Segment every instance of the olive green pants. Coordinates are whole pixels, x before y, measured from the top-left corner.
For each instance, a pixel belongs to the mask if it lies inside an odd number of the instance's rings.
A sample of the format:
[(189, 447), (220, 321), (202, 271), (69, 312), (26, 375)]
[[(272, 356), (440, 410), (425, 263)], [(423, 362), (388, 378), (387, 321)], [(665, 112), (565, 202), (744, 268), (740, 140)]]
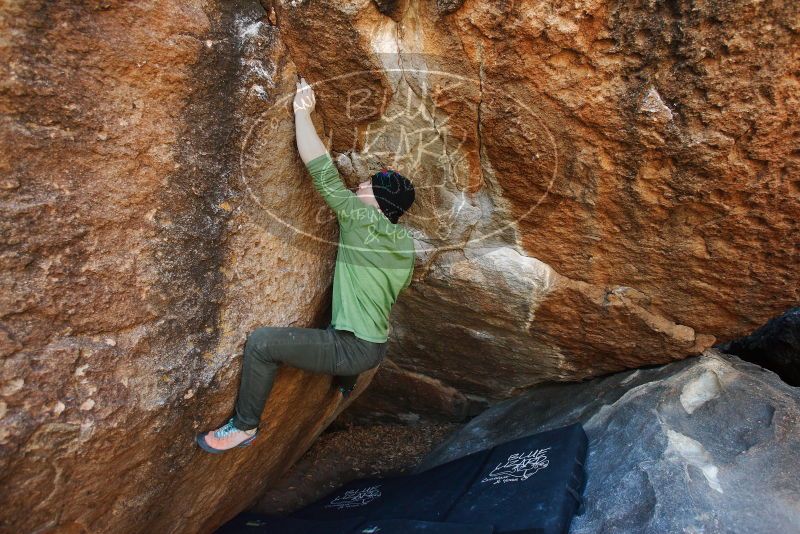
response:
[(258, 427), (263, 409), (270, 393), (279, 364), (283, 363), (309, 371), (339, 376), (352, 376), (378, 366), (385, 355), (388, 343), (375, 343), (358, 338), (350, 331), (334, 329), (330, 324), (326, 329), (291, 327), (261, 327), (250, 333), (245, 344), (241, 381), (235, 408), (234, 426), (242, 431)]

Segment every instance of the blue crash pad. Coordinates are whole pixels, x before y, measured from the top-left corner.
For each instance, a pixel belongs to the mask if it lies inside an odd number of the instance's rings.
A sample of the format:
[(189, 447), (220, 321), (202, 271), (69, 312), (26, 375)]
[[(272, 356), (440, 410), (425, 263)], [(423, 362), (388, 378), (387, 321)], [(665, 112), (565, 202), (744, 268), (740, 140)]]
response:
[(401, 519), (386, 519), (384, 520), (375, 520), (366, 522), (354, 530), (351, 534), (413, 534), (417, 533), (424, 534), (493, 534), (494, 530), (491, 525), (472, 525), (453, 523), (432, 522)]
[(392, 494), (395, 487), (401, 485), (397, 479), (364, 478), (352, 481), (317, 501), (296, 512), (291, 516), (305, 519), (326, 520), (341, 519), (353, 517), (372, 517), (371, 513), (375, 510)]
[(358, 525), (363, 522), (363, 518), (357, 517), (321, 522), (322, 521), (307, 520), (289, 517), (279, 517), (245, 512), (240, 514), (221, 528), (214, 534), (342, 534), (351, 532)]
[(446, 518), (446, 522), (493, 524), (497, 533), (507, 532), (553, 534), (567, 532), (572, 518), (581, 503), (581, 496), (585, 483), (584, 463), (587, 451), (588, 439), (580, 424), (575, 424), (521, 438), (495, 446), (485, 466), (464, 495), (459, 499)]
[(460, 458), (418, 473), (397, 478), (398, 484), (394, 486), (392, 494), (365, 517), (377, 519), (412, 519), (424, 521), (443, 521), (450, 509), (468, 488), (483, 466), (489, 456), (490, 450), (484, 450)]
[(381, 534), (424, 532), (440, 534), (481, 534), (493, 532), (499, 534), (565, 534), (574, 514), (582, 509), (582, 494), (586, 480), (584, 465), (587, 453), (588, 438), (579, 423), (568, 426), (520, 438), (457, 459), (416, 474), (387, 478), (368, 478), (353, 481), (288, 517), (273, 517), (243, 513), (217, 532), (228, 534), (371, 534), (368, 529)]
[(435, 467), (420, 473), (384, 479), (371, 478), (354, 481), (292, 515), (296, 517), (320, 520), (362, 516), (368, 519), (411, 519), (427, 521), (441, 521), (452, 506), (468, 487), (489, 456), (489, 450), (484, 450)]

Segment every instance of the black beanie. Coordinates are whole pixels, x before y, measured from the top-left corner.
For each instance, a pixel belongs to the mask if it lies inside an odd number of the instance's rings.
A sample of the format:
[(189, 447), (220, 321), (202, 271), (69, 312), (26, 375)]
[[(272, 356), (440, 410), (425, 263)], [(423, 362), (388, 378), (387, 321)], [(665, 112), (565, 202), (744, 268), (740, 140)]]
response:
[(384, 168), (372, 176), (372, 191), (382, 211), (393, 224), (397, 224), (398, 218), (406, 211), (410, 208), (414, 201), (415, 195), (414, 187), (410, 180), (393, 170), (388, 170)]

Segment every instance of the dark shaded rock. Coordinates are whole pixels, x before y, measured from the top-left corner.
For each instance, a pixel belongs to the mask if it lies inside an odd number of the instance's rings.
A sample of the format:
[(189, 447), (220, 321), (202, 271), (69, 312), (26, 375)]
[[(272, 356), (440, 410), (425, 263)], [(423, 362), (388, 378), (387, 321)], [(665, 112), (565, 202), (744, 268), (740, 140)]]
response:
[(796, 532), (800, 521), (800, 484), (796, 459), (800, 446), (800, 391), (785, 384), (773, 373), (731, 355), (710, 348), (701, 355), (659, 367), (615, 374), (576, 384), (551, 384), (536, 386), (522, 396), (502, 402), (476, 418), (430, 453), (417, 468), (418, 472), (463, 455), (529, 434), (580, 422), (589, 438), (585, 513), (572, 521), (571, 533), (625, 532), (650, 533), (681, 532), (738, 532), (759, 533)]
[(408, 0), (373, 0), (379, 12), (393, 19), (394, 21), (399, 22), (402, 18), (403, 13), (407, 8)]
[(749, 361), (776, 372), (784, 381), (793, 386), (800, 386), (800, 307), (796, 307), (770, 320), (751, 334), (735, 340), (715, 346), (721, 351), (736, 355), (745, 360)]
[(448, 14), (452, 13), (457, 10), (463, 5), (464, 1), (462, 0), (436, 0), (437, 9), (440, 14)]
[(376, 373), (370, 387), (334, 422), (333, 427), (352, 424), (398, 423), (415, 424), (421, 421), (436, 422), (461, 422), (484, 411), (488, 406), (487, 400), (480, 397), (463, 394), (456, 389), (428, 376), (403, 369), (393, 361), (387, 358)]

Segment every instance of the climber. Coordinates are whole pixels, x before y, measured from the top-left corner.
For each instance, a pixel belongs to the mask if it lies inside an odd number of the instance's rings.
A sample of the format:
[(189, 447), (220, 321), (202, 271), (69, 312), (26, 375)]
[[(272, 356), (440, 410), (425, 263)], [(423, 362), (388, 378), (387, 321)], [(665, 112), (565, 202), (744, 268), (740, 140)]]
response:
[[(262, 411), (272, 388), (275, 374), (280, 362), (309, 371), (351, 378), (380, 364), (387, 350), (390, 311), (400, 291), (410, 286), (415, 256), (413, 240), (407, 230), (398, 223), (398, 218), (412, 206), (415, 196), (413, 184), (398, 172), (385, 167), (360, 183), (355, 192), (347, 188), (311, 120), (316, 101), (313, 89), (300, 77), (293, 102), (297, 145), (300, 157), (312, 177), (313, 185), (336, 215), (339, 225), (339, 240), (333, 281), (332, 320), (326, 329), (271, 326), (257, 328), (249, 334), (245, 344), (241, 380), (234, 414), (221, 428), (196, 435), (196, 441), (203, 450), (213, 453), (221, 453), (232, 448), (249, 446), (258, 434)], [(344, 395), (349, 390), (343, 386), (340, 390)]]

